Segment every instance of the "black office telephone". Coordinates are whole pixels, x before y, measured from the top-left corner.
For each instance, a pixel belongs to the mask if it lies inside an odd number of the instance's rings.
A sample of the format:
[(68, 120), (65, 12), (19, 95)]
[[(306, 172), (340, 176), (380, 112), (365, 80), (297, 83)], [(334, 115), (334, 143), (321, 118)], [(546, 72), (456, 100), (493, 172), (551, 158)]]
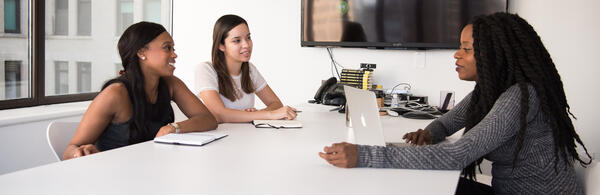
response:
[(322, 103), (323, 97), (326, 91), (328, 91), (330, 87), (336, 84), (337, 82), (337, 81), (336, 77), (331, 77), (320, 86), (316, 93), (314, 97), (314, 103), (318, 103), (316, 104)]
[(314, 100), (310, 100), (309, 103), (314, 103), (328, 105), (344, 105), (346, 101), (345, 98), (344, 94), (343, 85), (339, 83), (337, 83), (337, 81), (336, 77), (331, 77), (320, 86), (316, 93), (314, 97)]

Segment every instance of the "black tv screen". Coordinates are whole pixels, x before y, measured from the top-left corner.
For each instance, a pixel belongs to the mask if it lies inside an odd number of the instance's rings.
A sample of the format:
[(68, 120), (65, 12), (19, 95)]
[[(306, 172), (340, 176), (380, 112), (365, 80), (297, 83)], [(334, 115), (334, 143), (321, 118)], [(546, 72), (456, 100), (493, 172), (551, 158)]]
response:
[(302, 0), (302, 9), (301, 46), (349, 47), (388, 48), (413, 48), (417, 49), (438, 48), (458, 48), (461, 28), (474, 16), (499, 12), (507, 12), (507, 0)]

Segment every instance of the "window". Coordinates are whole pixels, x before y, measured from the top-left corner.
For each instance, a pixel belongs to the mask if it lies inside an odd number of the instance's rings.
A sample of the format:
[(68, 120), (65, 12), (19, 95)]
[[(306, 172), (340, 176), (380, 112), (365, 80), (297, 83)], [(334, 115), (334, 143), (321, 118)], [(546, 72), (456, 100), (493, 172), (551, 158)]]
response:
[(1, 99), (14, 99), (21, 98), (21, 90), (22, 92), (21, 83), (22, 82), (21, 75), (21, 70), (22, 62), (20, 61), (5, 61), (4, 66), (5, 73), (4, 78), (4, 84), (5, 82), (4, 89), (4, 98), (0, 98)]
[(77, 35), (82, 36), (90, 36), (91, 34), (91, 28), (92, 24), (91, 17), (92, 13), (91, 6), (91, 0), (78, 0), (77, 19)]
[(160, 23), (161, 21), (161, 1), (159, 0), (145, 0), (144, 3), (144, 20), (147, 21), (156, 23)]
[(0, 34), (5, 34), (0, 37), (0, 110), (4, 101), (10, 103), (23, 99), (30, 98), (30, 75), (29, 44), (30, 40), (28, 31), (29, 27), (20, 23), (29, 20), (27, 9), (28, 5), (27, 1), (21, 0), (2, 0), (0, 3)]
[(66, 61), (55, 61), (55, 92), (54, 94), (58, 95), (63, 94), (67, 94), (69, 91), (69, 79), (68, 62)]
[(7, 33), (21, 33), (20, 26), (20, 0), (4, 0), (4, 32)]
[[(122, 69), (117, 49), (118, 38), (127, 27), (136, 22), (147, 20), (160, 23), (167, 29), (171, 28), (170, 20), (172, 0), (51, 0), (47, 1), (27, 0), (1, 0), (0, 5), (0, 26), (0, 34), (7, 31), (20, 32), (18, 36), (0, 36), (0, 109), (4, 109), (78, 101), (91, 100), (100, 90), (102, 86), (108, 79), (115, 78)], [(118, 32), (117, 38), (114, 32)]]
[[(68, 32), (66, 37), (56, 37), (50, 36), (45, 38), (45, 62), (50, 63), (61, 61), (60, 67), (45, 71), (45, 79), (46, 85), (45, 96), (76, 95), (100, 92), (103, 83), (117, 75), (111, 65), (121, 61), (116, 47), (118, 40), (113, 35), (116, 30), (121, 31), (118, 36), (133, 23), (142, 20), (143, 12), (142, 8), (149, 0), (103, 0), (99, 1), (83, 0), (67, 0), (70, 4), (68, 8), (71, 15), (64, 21), (69, 21), (69, 29), (74, 32)], [(161, 7), (158, 1), (159, 8), (151, 11), (158, 15), (169, 7)], [(119, 26), (114, 22), (108, 22), (106, 18), (118, 18)], [(59, 11), (53, 10), (49, 13), (59, 13)], [(140, 7), (139, 11), (135, 11), (134, 7)], [(57, 7), (57, 9), (63, 9), (67, 6)], [(100, 19), (94, 22), (93, 18)], [(93, 28), (95, 33), (90, 33)], [(86, 36), (83, 40), (80, 36)], [(112, 10), (105, 10), (112, 7)]]
[(133, 24), (133, 17), (134, 19), (133, 9), (134, 5), (133, 0), (118, 0), (117, 25), (117, 27), (116, 36), (120, 36), (125, 30), (126, 28), (132, 24)]
[(68, 35), (68, 0), (55, 0), (55, 9), (54, 14), (55, 12), (54, 19), (54, 35)]
[(77, 74), (77, 80), (78, 78), (77, 87), (77, 92), (82, 93), (87, 92), (91, 92), (91, 79), (92, 81), (91, 74), (91, 62), (77, 62), (77, 69), (78, 67)]

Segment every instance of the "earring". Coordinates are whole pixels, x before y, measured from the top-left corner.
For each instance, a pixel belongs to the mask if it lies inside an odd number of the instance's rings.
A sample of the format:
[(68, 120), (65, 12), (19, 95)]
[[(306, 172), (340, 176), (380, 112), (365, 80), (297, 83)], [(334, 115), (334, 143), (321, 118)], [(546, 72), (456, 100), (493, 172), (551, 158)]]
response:
[(147, 58), (144, 56), (142, 56), (141, 59), (144, 60)]

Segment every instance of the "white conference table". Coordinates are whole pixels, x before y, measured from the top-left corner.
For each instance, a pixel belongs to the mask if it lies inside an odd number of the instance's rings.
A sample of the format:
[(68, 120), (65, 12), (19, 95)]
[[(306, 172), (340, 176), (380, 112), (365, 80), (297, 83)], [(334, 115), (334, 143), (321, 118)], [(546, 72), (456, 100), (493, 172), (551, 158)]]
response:
[[(250, 123), (220, 124), (216, 131), (230, 136), (201, 147), (161, 144), (150, 141), (92, 155), (15, 172), (0, 176), (0, 194), (193, 194), (436, 194), (454, 194), (460, 171), (357, 168), (349, 169), (333, 167), (317, 155), (325, 145), (348, 140), (348, 130), (345, 126), (345, 115), (328, 111), (331, 107), (316, 105), (304, 105), (299, 107), (303, 112), (299, 113), (298, 120), (303, 122), (304, 128), (279, 130), (268, 128), (254, 128)], [(430, 121), (426, 120), (417, 120), (386, 116), (382, 118), (386, 142), (399, 142), (404, 133), (425, 127)]]

